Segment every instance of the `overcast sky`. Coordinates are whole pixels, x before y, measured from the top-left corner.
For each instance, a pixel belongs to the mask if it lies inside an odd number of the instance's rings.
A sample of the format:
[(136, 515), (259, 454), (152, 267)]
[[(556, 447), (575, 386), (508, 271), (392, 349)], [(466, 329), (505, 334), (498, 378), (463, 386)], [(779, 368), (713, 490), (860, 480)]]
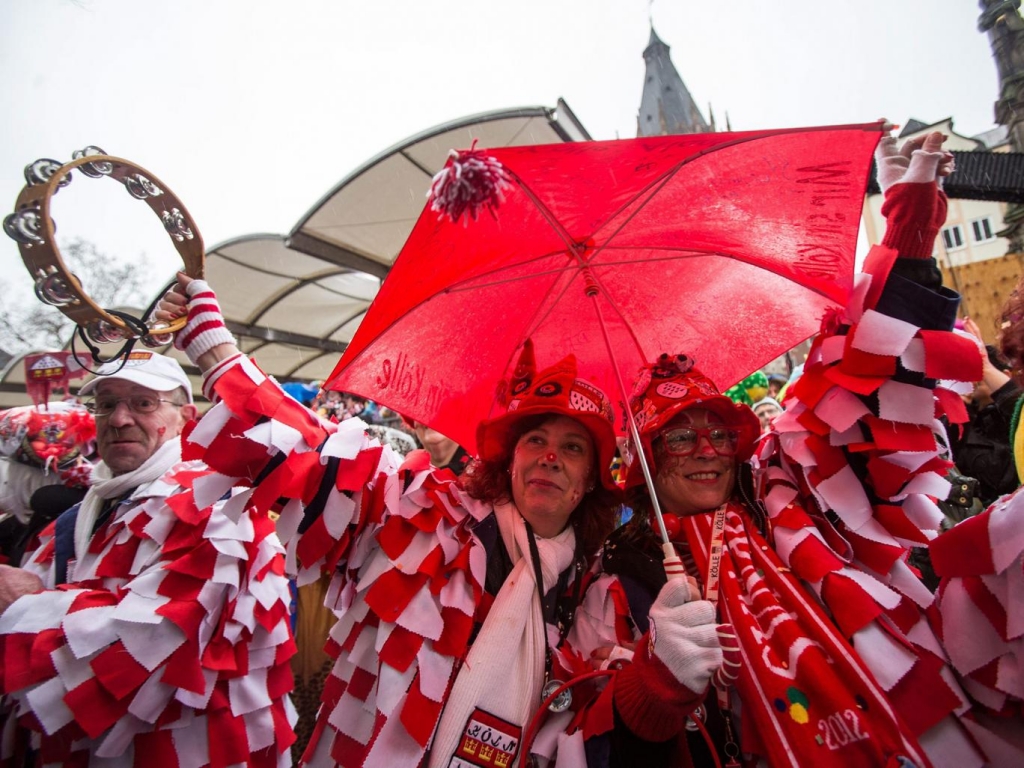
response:
[[(72, 151), (92, 143), (152, 170), (184, 200), (209, 245), (252, 232), (283, 233), (345, 174), (394, 143), (439, 123), (482, 111), (519, 106), (552, 105), (562, 96), (595, 139), (634, 137), (644, 73), (643, 53), (652, 21), (695, 100), (705, 111), (710, 101), (721, 129), (727, 112), (735, 130), (866, 122), (884, 115), (902, 125), (910, 116), (930, 123), (952, 115), (958, 133), (973, 135), (992, 128), (997, 77), (987, 38), (976, 30), (976, 0), (661, 0), (375, 0), (238, 0), (0, 0), (0, 94), (4, 106), (0, 137), (0, 214), (12, 211), (26, 163), (43, 156), (69, 160)], [(145, 251), (163, 279), (178, 264), (155, 220), (119, 192), (107, 199), (93, 185), (79, 196), (61, 192), (69, 207), (94, 211), (87, 225), (55, 214), (63, 237), (87, 236), (112, 253), (132, 257)], [(0, 240), (0, 280), (15, 291), (28, 291), (15, 244), (3, 236)], [(155, 239), (134, 235), (141, 219)]]

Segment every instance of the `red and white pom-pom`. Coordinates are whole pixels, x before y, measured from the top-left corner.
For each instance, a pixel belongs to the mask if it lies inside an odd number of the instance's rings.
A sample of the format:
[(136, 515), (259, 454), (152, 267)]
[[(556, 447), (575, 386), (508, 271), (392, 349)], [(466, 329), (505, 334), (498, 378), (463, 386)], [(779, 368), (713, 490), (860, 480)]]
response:
[(58, 469), (58, 475), (64, 485), (70, 488), (88, 488), (91, 483), (92, 464), (83, 459), (68, 467)]
[(495, 216), (495, 210), (504, 200), (503, 191), (511, 186), (507, 172), (498, 160), (482, 151), (475, 150), (476, 140), (470, 149), (462, 152), (451, 150), (450, 161), (434, 178), (428, 194), (432, 210), (436, 211), (442, 216), (446, 216), (456, 223), (467, 213), (476, 221), (482, 208)]
[(844, 311), (840, 308), (836, 307), (829, 307), (824, 310), (821, 319), (821, 323), (819, 333), (823, 335), (830, 336), (835, 335), (842, 326), (847, 323)]

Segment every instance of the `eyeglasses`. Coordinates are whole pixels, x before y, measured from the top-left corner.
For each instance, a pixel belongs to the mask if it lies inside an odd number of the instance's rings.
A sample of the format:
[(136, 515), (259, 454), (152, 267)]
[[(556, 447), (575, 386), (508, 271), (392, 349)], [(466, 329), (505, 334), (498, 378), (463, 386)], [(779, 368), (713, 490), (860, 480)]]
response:
[(123, 398), (99, 398), (85, 405), (87, 410), (97, 416), (102, 417), (110, 416), (121, 402), (125, 402), (133, 413), (144, 414), (154, 413), (159, 407), (161, 403), (168, 403), (177, 407), (183, 407), (182, 403), (147, 395), (134, 395)]
[(701, 438), (706, 438), (713, 449), (718, 455), (731, 456), (737, 453), (739, 433), (735, 430), (722, 427), (696, 428), (681, 427), (666, 430), (660, 434), (668, 453), (678, 456), (687, 456), (693, 454), (698, 448)]

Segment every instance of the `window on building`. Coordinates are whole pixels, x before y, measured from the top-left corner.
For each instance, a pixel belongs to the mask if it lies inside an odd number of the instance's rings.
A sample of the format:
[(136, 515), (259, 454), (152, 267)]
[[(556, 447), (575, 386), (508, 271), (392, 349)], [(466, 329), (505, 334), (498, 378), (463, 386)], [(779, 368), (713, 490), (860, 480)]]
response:
[(974, 243), (981, 243), (993, 240), (995, 237), (993, 230), (992, 221), (990, 217), (983, 217), (985, 218), (976, 219), (970, 222), (972, 231), (973, 239)]
[(943, 242), (947, 251), (951, 251), (963, 248), (965, 244), (962, 226), (958, 224), (947, 227), (942, 230), (942, 234)]

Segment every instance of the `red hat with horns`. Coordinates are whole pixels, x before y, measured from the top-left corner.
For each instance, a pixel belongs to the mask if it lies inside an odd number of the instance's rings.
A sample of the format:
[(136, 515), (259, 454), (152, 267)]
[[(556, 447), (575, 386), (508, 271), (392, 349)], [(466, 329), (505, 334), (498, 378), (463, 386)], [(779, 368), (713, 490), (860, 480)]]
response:
[(577, 363), (574, 355), (569, 355), (556, 364), (537, 373), (532, 341), (526, 340), (511, 380), (500, 382), (497, 401), (507, 406), (506, 414), (480, 422), (477, 431), (477, 445), (480, 458), (489, 461), (500, 459), (508, 449), (506, 443), (515, 424), (526, 417), (538, 415), (564, 416), (577, 420), (587, 429), (594, 442), (602, 484), (611, 491), (618, 488), (611, 474), (611, 466), (616, 450), (613, 413), (609, 399), (597, 386), (577, 377)]

